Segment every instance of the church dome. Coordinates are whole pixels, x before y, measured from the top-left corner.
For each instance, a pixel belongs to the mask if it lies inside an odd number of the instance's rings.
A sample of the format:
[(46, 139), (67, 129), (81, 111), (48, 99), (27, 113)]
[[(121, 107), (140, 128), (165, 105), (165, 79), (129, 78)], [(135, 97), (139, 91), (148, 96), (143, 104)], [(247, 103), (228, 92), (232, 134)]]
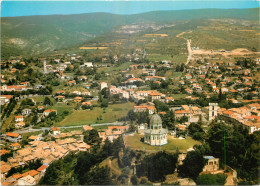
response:
[(162, 121), (160, 116), (158, 114), (154, 114), (154, 116), (153, 114), (150, 120), (150, 126), (157, 125), (162, 125)]

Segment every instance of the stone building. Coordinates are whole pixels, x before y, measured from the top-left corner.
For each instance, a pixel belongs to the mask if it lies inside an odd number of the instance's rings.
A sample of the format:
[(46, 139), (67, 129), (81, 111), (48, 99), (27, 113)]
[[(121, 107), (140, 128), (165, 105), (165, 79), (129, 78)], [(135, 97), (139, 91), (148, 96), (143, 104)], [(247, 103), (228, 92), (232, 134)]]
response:
[(211, 172), (218, 171), (219, 169), (219, 158), (216, 158), (212, 156), (204, 156), (204, 159), (208, 160), (207, 161), (207, 162), (203, 169), (203, 172)]
[(157, 114), (155, 114), (151, 116), (149, 128), (144, 131), (145, 136), (144, 137), (144, 142), (151, 145), (156, 146), (164, 145), (167, 144), (167, 136), (168, 130), (163, 128), (162, 127), (162, 122), (161, 117)]
[(218, 103), (209, 103), (209, 121), (211, 121), (215, 119), (215, 118), (218, 114)]

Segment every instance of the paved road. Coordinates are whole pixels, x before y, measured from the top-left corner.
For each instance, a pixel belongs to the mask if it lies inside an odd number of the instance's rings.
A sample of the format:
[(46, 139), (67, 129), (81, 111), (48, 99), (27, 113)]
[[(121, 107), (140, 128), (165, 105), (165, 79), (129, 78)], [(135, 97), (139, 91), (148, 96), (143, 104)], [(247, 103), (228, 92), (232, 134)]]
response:
[[(28, 128), (24, 128), (23, 130), (15, 131), (12, 132), (16, 133), (21, 133), (19, 134), (31, 132), (40, 131), (50, 130), (52, 128), (50, 127), (43, 127), (38, 129)], [(107, 125), (105, 126), (112, 125), (122, 125), (125, 123), (118, 122), (116, 123), (108, 123), (94, 124), (90, 124), (90, 126), (100, 126)], [(76, 126), (72, 126), (62, 127), (58, 127), (61, 129), (78, 128), (80, 128), (84, 125), (80, 125)]]

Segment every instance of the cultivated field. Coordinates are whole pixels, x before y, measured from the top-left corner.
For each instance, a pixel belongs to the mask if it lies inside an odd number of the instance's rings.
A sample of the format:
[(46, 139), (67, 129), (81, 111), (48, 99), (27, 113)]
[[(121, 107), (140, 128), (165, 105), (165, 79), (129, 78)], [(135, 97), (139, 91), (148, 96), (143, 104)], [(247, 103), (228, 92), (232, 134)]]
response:
[(81, 50), (89, 50), (102, 49), (100, 50), (104, 49), (107, 49), (109, 47), (80, 47)]

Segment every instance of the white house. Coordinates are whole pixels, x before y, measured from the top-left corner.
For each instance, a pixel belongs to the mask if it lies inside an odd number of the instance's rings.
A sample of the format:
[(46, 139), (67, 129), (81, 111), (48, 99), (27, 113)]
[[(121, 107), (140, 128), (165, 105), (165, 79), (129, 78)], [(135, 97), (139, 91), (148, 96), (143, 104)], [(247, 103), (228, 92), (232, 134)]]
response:
[(0, 105), (8, 104), (9, 103), (11, 98), (12, 98), (12, 95), (0, 95)]
[(100, 86), (100, 90), (101, 90), (108, 87), (108, 84), (106, 82), (102, 82), (98, 85)]
[(23, 116), (19, 115), (20, 116), (15, 116), (15, 122), (20, 122), (24, 120)]
[(60, 135), (61, 132), (59, 128), (57, 127), (52, 127), (50, 131), (53, 135)]
[(26, 109), (23, 109), (22, 114), (25, 115), (30, 115), (32, 111), (32, 110), (28, 108), (24, 108)]

